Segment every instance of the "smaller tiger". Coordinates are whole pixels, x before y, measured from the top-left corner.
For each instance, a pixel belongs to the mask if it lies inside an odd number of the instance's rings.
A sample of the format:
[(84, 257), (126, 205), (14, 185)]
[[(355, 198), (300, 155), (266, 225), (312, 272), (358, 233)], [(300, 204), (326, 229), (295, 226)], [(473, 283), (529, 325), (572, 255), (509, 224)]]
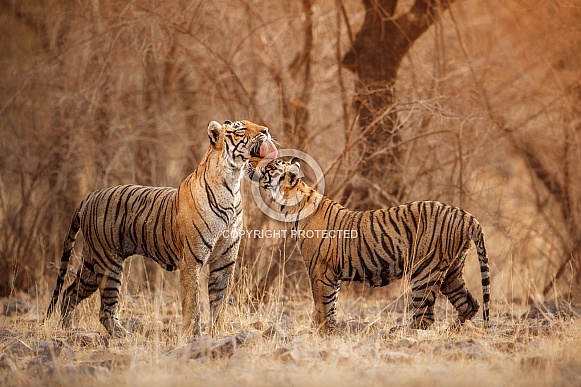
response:
[(395, 207), (370, 211), (351, 211), (317, 192), (302, 181), (299, 161), (294, 159), (289, 163), (280, 159), (275, 159), (266, 163), (252, 158), (246, 170), (247, 177), (259, 184), (278, 205), (278, 210), (292, 226), (310, 278), (314, 304), (314, 323), (322, 330), (329, 333), (336, 323), (336, 305), (341, 281), (365, 282), (374, 287), (384, 286), (409, 274), (411, 286), (411, 305), (413, 316), (410, 329), (426, 329), (435, 321), (434, 306), (439, 291), (445, 295), (458, 312), (456, 326), (473, 318), (481, 305), (468, 290), (462, 277), (465, 261), (471, 242), (475, 243), (480, 265), (484, 304), (483, 315), (486, 326), (489, 321), (490, 282), (488, 257), (481, 225), (472, 215), (458, 208), (435, 201), (418, 201)]

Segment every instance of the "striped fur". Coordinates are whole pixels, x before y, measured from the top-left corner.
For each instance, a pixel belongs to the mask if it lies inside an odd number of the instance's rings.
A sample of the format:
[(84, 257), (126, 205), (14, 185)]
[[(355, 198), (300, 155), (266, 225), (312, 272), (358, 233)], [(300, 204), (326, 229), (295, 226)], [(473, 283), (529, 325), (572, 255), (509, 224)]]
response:
[[(387, 285), (406, 275), (411, 284), (411, 305), (413, 317), (410, 327), (416, 329), (426, 329), (435, 321), (434, 306), (438, 292), (443, 293), (458, 311), (457, 325), (474, 317), (480, 305), (468, 290), (462, 277), (466, 256), (472, 241), (475, 245), (480, 265), (484, 302), (483, 315), (486, 325), (489, 320), (490, 282), (488, 257), (481, 226), (472, 215), (458, 208), (434, 201), (419, 201), (391, 208), (371, 211), (351, 211), (313, 190), (301, 180), (300, 164), (294, 160), (290, 164), (277, 158), (262, 168), (255, 160), (250, 162), (246, 172), (249, 177), (260, 184), (261, 188), (269, 192), (287, 221), (291, 223), (310, 278), (315, 306), (314, 311), (315, 324), (323, 330), (328, 331), (335, 325), (336, 305), (341, 281), (364, 282), (374, 287)], [(352, 233), (325, 237), (321, 230), (346, 230)], [(313, 211), (310, 215), (300, 219), (303, 211)]]
[(77, 233), (82, 231), (84, 242), (82, 264), (73, 282), (64, 292), (61, 303), (61, 317), (64, 326), (70, 326), (72, 310), (83, 300), (99, 289), (101, 298), (100, 321), (112, 337), (123, 337), (127, 333), (118, 320), (118, 307), (124, 262), (127, 257), (137, 254), (151, 258), (166, 270), (180, 269), (183, 323), (181, 332), (187, 336), (200, 336), (199, 282), (201, 266), (208, 264), (210, 272), (208, 289), (213, 334), (217, 325), (224, 295), (231, 281), (240, 240), (223, 238), (224, 230), (241, 229), (243, 221), (240, 182), (244, 165), (251, 156), (259, 156), (260, 143), (271, 139), (267, 128), (245, 121), (219, 123), (212, 121), (207, 128), (211, 144), (197, 169), (176, 188), (149, 187), (134, 185), (116, 186), (93, 192), (86, 197), (75, 210), (63, 248), (60, 269), (51, 301), (47, 311), (47, 318), (53, 312), (61, 292)]

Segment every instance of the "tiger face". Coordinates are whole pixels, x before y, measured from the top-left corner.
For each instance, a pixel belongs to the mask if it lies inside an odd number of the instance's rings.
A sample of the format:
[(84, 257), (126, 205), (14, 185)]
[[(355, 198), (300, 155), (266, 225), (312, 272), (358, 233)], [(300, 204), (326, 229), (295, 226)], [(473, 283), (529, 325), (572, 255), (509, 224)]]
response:
[(251, 157), (273, 159), (277, 157), (277, 151), (267, 127), (255, 124), (249, 121), (234, 121), (236, 122), (226, 121), (222, 125), (215, 121), (210, 122), (208, 126), (208, 135), (212, 146), (218, 151), (222, 151), (224, 155), (231, 165), (239, 167)]
[(303, 174), (300, 168), (300, 161), (295, 157), (289, 162), (276, 158), (266, 163), (260, 159), (252, 158), (248, 164), (246, 171), (246, 176), (251, 180), (258, 183), (260, 188), (268, 192), (271, 200), (281, 204), (281, 207), (288, 207), (299, 203), (302, 199), (308, 187), (302, 181)]

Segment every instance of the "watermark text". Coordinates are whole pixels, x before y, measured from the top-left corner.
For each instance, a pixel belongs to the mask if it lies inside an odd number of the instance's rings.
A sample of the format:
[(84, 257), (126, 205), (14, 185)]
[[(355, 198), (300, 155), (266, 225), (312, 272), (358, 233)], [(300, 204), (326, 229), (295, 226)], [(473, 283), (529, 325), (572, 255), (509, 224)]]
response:
[(270, 229), (263, 230), (256, 229), (244, 230), (224, 230), (222, 233), (222, 237), (228, 239), (234, 239), (238, 238), (243, 239), (264, 239), (285, 238), (289, 237), (294, 239), (301, 238), (305, 238), (310, 239), (314, 238), (321, 239), (354, 239), (358, 237), (358, 230), (323, 230), (319, 229), (311, 230), (294, 230), (280, 229), (276, 230)]

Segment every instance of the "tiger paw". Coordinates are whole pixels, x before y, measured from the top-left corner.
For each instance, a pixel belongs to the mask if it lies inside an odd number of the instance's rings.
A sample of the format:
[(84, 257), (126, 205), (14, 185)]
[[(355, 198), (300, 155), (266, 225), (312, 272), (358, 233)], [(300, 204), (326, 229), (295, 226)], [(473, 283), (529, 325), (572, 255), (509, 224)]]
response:
[(111, 338), (124, 338), (128, 335), (128, 331), (121, 325), (118, 319), (114, 318), (105, 318), (100, 321), (104, 327), (109, 334)]
[(109, 333), (112, 339), (113, 338), (123, 338), (127, 337), (128, 333), (128, 331), (120, 324), (118, 323), (114, 325), (114, 326)]

